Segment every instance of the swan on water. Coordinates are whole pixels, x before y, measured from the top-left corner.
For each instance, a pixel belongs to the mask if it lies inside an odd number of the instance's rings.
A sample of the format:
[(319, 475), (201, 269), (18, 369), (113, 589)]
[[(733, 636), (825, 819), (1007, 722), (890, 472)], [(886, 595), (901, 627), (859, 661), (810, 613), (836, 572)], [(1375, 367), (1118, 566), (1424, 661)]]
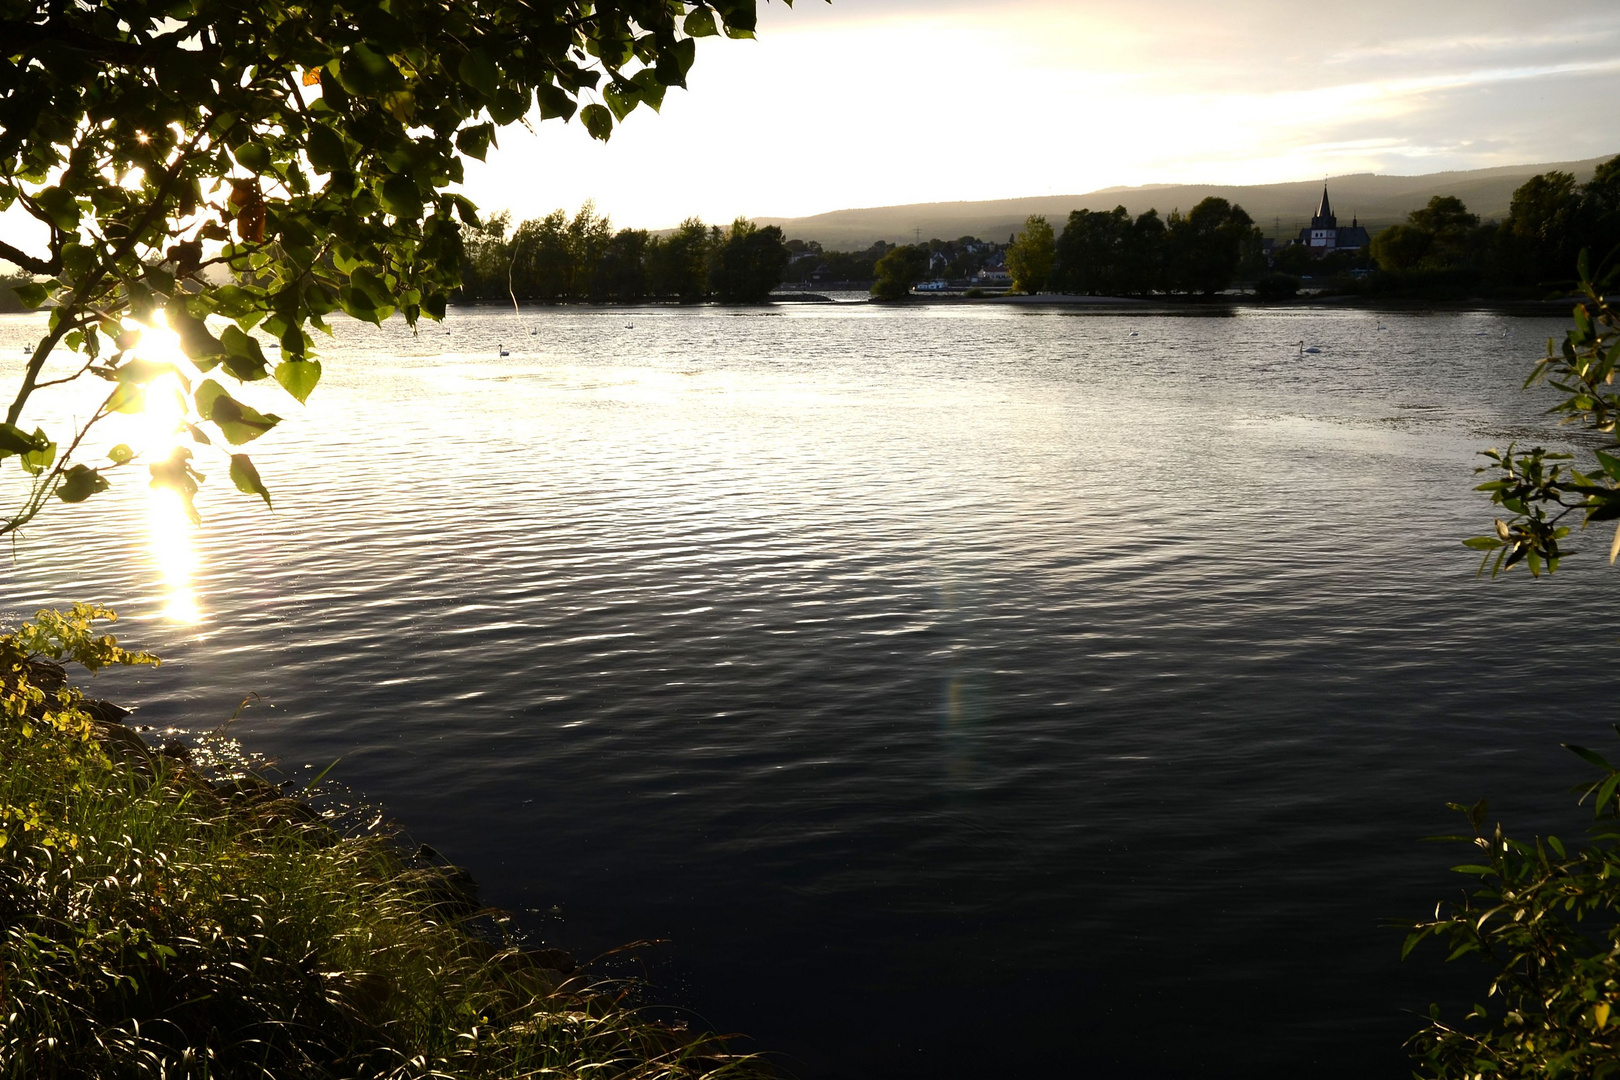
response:
[(510, 355), (510, 351), (502, 344), (498, 346), (498, 348), (500, 357), (507, 357)]
[(1317, 354), (1322, 352), (1321, 348), (1314, 346), (1307, 347), (1304, 341), (1302, 340), (1297, 343), (1301, 355), (1308, 354)]

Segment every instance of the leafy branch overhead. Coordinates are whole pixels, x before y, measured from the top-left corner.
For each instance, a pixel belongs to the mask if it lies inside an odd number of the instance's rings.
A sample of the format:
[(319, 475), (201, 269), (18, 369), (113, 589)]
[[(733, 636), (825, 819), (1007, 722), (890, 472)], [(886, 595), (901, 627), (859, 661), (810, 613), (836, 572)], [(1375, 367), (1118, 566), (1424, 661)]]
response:
[[(1560, 343), (1548, 340), (1546, 357), (1536, 364), (1524, 386), (1546, 383), (1563, 396), (1550, 411), (1599, 438), (1592, 452), (1594, 464), (1583, 471), (1574, 467), (1575, 456), (1535, 447), (1523, 452), (1510, 445), (1505, 452), (1494, 449), (1482, 452), (1490, 463), (1477, 471), (1493, 477), (1477, 486), (1508, 514), (1496, 520), (1494, 533), (1464, 541), (1467, 547), (1483, 552), (1480, 573), (1489, 568), (1493, 576), (1522, 564), (1538, 577), (1543, 567), (1553, 573), (1567, 552), (1559, 545), (1572, 531), (1563, 521), (1578, 513), (1581, 526), (1620, 520), (1620, 395), (1613, 381), (1620, 358), (1620, 312), (1605, 299), (1605, 290), (1613, 287), (1617, 273), (1614, 269), (1599, 279), (1592, 274), (1586, 252), (1580, 254), (1581, 302), (1574, 308), (1574, 326)], [(1608, 551), (1611, 564), (1620, 553), (1619, 523)]]
[[(141, 329), (165, 321), (197, 371), (215, 376), (185, 389), (183, 429), (195, 446), (243, 445), (273, 428), (279, 419), (236, 400), (231, 385), (272, 379), (301, 403), (322, 374), (309, 330), (329, 331), (334, 312), (378, 324), (391, 316), (443, 318), (448, 295), (460, 282), (463, 225), (477, 225), (476, 207), (457, 191), (466, 157), (484, 159), (502, 126), (539, 118), (577, 119), (601, 140), (638, 105), (658, 109), (669, 86), (684, 86), (700, 37), (751, 38), (756, 25), (756, 0), (387, 0), (245, 5), (214, 0), (119, 0), (89, 5), (0, 0), (0, 211), (16, 206), (39, 224), (35, 247), (0, 242), (0, 256), (41, 279), (16, 290), (29, 306), (51, 305), (47, 330), (30, 354), (0, 430), (0, 468), (14, 457), (29, 476), (22, 506), (0, 518), (0, 536), (32, 520), (50, 496), (79, 502), (108, 486), (104, 474), (137, 462), (125, 446), (93, 466), (77, 459), (91, 427), (112, 413), (140, 411), (148, 385), (164, 374), (140, 354)], [(36, 391), (91, 376), (109, 383), (99, 408), (72, 430), (57, 435), (23, 422)], [(148, 465), (152, 485), (175, 488), (188, 504), (199, 478), (183, 449)], [(229, 471), (240, 489), (270, 498), (246, 454), (235, 453)], [(60, 377), (51, 362), (74, 354)]]

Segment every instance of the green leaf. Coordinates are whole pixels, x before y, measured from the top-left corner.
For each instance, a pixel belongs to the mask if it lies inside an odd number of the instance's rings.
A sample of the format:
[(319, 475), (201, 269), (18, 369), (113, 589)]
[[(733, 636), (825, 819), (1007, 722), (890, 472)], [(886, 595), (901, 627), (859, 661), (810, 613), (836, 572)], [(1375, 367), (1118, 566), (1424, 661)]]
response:
[(244, 454), (231, 454), (230, 476), (236, 487), (244, 493), (257, 494), (263, 499), (267, 507), (271, 506), (271, 498), (250, 458)]
[(650, 68), (643, 68), (631, 80), (639, 89), (641, 100), (655, 112), (659, 111), (665, 96), (666, 87), (659, 79), (655, 70)]
[(1589, 763), (1603, 769), (1613, 771), (1614, 767), (1600, 755), (1588, 749), (1572, 744), (1561, 744), (1567, 749)]
[(543, 84), (535, 88), (536, 97), (542, 119), (560, 118), (566, 121), (572, 118), (578, 108), (577, 102), (562, 88), (549, 84)]
[(495, 129), (493, 124), (487, 123), (464, 129), (457, 134), (456, 145), (461, 152), (481, 161), (485, 159), (488, 150), (495, 138)]
[(194, 395), (199, 415), (215, 423), (231, 445), (241, 445), (260, 436), (280, 422), (279, 416), (261, 413), (233, 399), (218, 382), (211, 379), (204, 381)]
[(1620, 480), (1620, 459), (1599, 449), (1594, 453), (1603, 470), (1609, 477)]
[(0, 456), (19, 454), (25, 454), (43, 449), (49, 441), (41, 430), (32, 435), (11, 424), (0, 422)]
[(380, 197), (384, 207), (402, 220), (415, 221), (422, 217), (423, 203), (415, 181), (407, 176), (395, 175), (387, 178), (381, 186)]
[(270, 157), (266, 148), (261, 144), (254, 142), (246, 142), (234, 148), (232, 152), (239, 164), (251, 173), (256, 174), (262, 174), (269, 170), (270, 162)]
[(118, 367), (113, 374), (117, 382), (130, 384), (147, 385), (165, 375), (173, 375), (182, 386), (189, 390), (189, 381), (175, 365), (159, 361), (136, 358), (128, 361)]
[(76, 503), (83, 502), (91, 496), (107, 489), (111, 485), (97, 471), (82, 464), (75, 464), (65, 474), (55, 493), (65, 503)]
[(717, 36), (719, 32), (712, 10), (706, 7), (700, 7), (692, 10), (687, 16), (682, 27), (686, 34), (695, 38), (713, 36)]
[(355, 95), (371, 96), (403, 86), (404, 81), (395, 65), (387, 56), (377, 52), (362, 42), (355, 44), (339, 61), (339, 78), (344, 88)]
[(581, 119), (590, 135), (595, 138), (605, 142), (609, 140), (613, 127), (613, 117), (609, 110), (602, 105), (593, 103), (584, 107), (580, 112)]
[(49, 293), (43, 285), (33, 282), (12, 286), (12, 291), (16, 294), (25, 307), (32, 309), (38, 308), (48, 299)]
[(136, 382), (120, 382), (115, 387), (106, 400), (104, 407), (108, 413), (139, 414), (144, 411), (146, 402), (146, 388)]
[(274, 371), (274, 378), (284, 389), (301, 403), (305, 403), (320, 379), (322, 369), (319, 361), (303, 360), (287, 360), (278, 364)]
[(1487, 551), (1496, 549), (1503, 546), (1503, 542), (1495, 536), (1484, 536), (1471, 538), (1463, 541), (1464, 546), (1474, 550)]
[[(184, 301), (178, 297), (171, 300), (166, 309), (166, 320), (169, 327), (180, 338), (182, 349), (192, 361), (207, 361), (211, 358), (223, 355), (225, 350), (223, 344), (209, 332), (204, 321), (193, 316), (186, 307)], [(199, 368), (206, 371), (215, 364), (198, 363)]]
[(133, 459), (134, 453), (132, 449), (126, 444), (119, 444), (110, 449), (107, 456), (110, 460), (117, 464), (123, 464)]
[(305, 148), (312, 167), (321, 174), (329, 174), (350, 168), (349, 154), (343, 137), (334, 129), (317, 123), (310, 128)]
[(38, 476), (55, 463), (57, 448), (57, 444), (49, 440), (42, 429), (37, 428), (34, 437), (39, 448), (20, 455), (20, 462), (24, 469), (33, 475)]
[(242, 381), (254, 381), (268, 377), (268, 364), (258, 340), (233, 325), (225, 328), (220, 339), (226, 353), (223, 365), (231, 375)]
[(1616, 786), (1620, 784), (1620, 772), (1615, 772), (1598, 789), (1595, 809), (1600, 812), (1605, 808), (1614, 795)]
[(485, 52), (475, 48), (465, 53), (458, 66), (458, 75), (464, 83), (476, 90), (486, 98), (493, 98), (498, 88), (499, 72), (495, 64)]
[(639, 93), (634, 84), (611, 82), (603, 89), (603, 98), (617, 120), (623, 121), (639, 102)]
[(497, 124), (503, 125), (515, 122), (523, 117), (530, 107), (530, 96), (527, 89), (520, 89), (514, 86), (503, 86), (497, 92), (494, 99), (488, 107), (490, 115)]

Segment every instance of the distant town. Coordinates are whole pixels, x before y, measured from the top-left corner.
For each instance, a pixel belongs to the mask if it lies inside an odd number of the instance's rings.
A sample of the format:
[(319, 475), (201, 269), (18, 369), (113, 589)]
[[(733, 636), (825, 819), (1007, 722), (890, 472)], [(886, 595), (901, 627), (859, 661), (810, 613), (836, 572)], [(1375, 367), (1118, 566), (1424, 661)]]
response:
[[(1581, 249), (1601, 260), (1620, 248), (1620, 157), (1594, 164), (1586, 180), (1559, 168), (1531, 175), (1511, 191), (1506, 213), (1482, 218), (1458, 195), (1437, 194), (1406, 210), (1403, 220), (1370, 230), (1354, 210), (1344, 223), (1329, 183), (1301, 211), (1298, 229), (1283, 233), (1278, 215), (1268, 236), (1240, 203), (1209, 194), (1189, 208), (1076, 207), (1057, 222), (1035, 213), (1004, 236), (920, 239), (911, 243), (877, 240), (856, 250), (835, 250), (815, 239), (787, 235), (782, 225), (740, 219), (724, 227), (689, 219), (673, 230), (618, 229), (590, 203), (571, 216), (561, 210), (515, 225), (502, 213), (464, 230), (464, 285), (456, 299), (465, 303), (750, 303), (855, 292), (883, 300), (998, 297), (1011, 294), (1181, 300), (1235, 296), (1276, 303), (1299, 295), (1439, 299), (1540, 297), (1571, 279)], [(12, 289), (0, 287), (0, 308), (18, 309)]]

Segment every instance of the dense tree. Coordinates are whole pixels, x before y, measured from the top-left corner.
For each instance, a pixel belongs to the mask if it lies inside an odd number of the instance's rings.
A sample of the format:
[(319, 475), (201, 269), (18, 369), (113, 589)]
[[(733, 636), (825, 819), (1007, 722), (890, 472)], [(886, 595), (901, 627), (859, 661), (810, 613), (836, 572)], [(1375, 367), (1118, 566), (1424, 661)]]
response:
[(566, 297), (571, 300), (601, 299), (598, 289), (599, 268), (613, 236), (611, 221), (596, 212), (594, 202), (588, 201), (569, 223), (566, 240), (569, 263)]
[(1312, 275), (1317, 261), (1307, 246), (1299, 243), (1289, 243), (1278, 249), (1273, 259), (1272, 266), (1277, 272), (1298, 277)]
[(570, 249), (567, 215), (559, 209), (541, 219), (526, 221), (519, 226), (513, 239), (512, 270), (513, 287), (517, 296), (554, 302), (567, 298), (572, 277), (572, 253)]
[(701, 220), (690, 217), (672, 235), (655, 240), (648, 248), (647, 271), (650, 292), (657, 296), (678, 299), (684, 303), (695, 303), (704, 300), (708, 293), (707, 278), (710, 232)]
[(1427, 260), (1434, 247), (1434, 236), (1427, 231), (1409, 224), (1396, 224), (1382, 230), (1371, 239), (1370, 255), (1381, 269), (1396, 272), (1417, 270)]
[(1117, 206), (1110, 213), (1085, 209), (1073, 211), (1055, 245), (1056, 260), (1052, 284), (1070, 293), (1096, 295), (1116, 295), (1122, 293), (1132, 238), (1132, 221), (1124, 206)]
[(1426, 206), (1410, 213), (1407, 222), (1385, 228), (1373, 238), (1369, 253), (1380, 269), (1394, 273), (1445, 272), (1468, 268), (1478, 276), (1489, 245), (1482, 233), (1479, 216), (1471, 213), (1460, 199), (1454, 196), (1433, 196)]
[(607, 245), (596, 271), (595, 285), (592, 291), (593, 296), (623, 303), (635, 303), (641, 301), (648, 293), (646, 263), (651, 239), (650, 234), (644, 230), (624, 229), (616, 233)]
[(512, 250), (507, 235), (510, 225), (510, 214), (504, 211), (484, 219), (477, 226), (462, 226), (463, 247), (462, 292), (465, 297), (486, 300), (507, 298), (512, 290)]
[[(106, 473), (144, 463), (153, 484), (174, 489), (188, 504), (202, 476), (192, 466), (194, 452), (244, 445), (279, 421), (235, 400), (220, 379), (248, 382), (273, 377), (298, 401), (308, 397), (321, 373), (306, 326), (322, 327), (334, 310), (368, 321), (442, 316), (448, 294), (462, 281), (462, 225), (477, 222), (474, 205), (451, 189), (462, 180), (464, 156), (483, 158), (499, 127), (527, 116), (577, 118), (598, 139), (640, 103), (657, 108), (668, 86), (683, 85), (700, 35), (753, 36), (755, 0), (520, 0), (351, 0), (290, 6), (209, 0), (163, 5), (127, 0), (87, 4), (15, 0), (0, 6), (0, 210), (18, 205), (46, 236), (32, 251), (0, 242), (0, 257), (46, 280), (20, 290), (30, 304), (55, 301), (47, 330), (32, 351), (0, 432), (0, 458), (16, 457), (30, 475), (20, 508), (0, 520), (1, 535), (33, 518), (51, 495), (76, 503), (107, 487)], [(204, 378), (186, 385), (190, 445), (152, 462), (120, 446), (95, 466), (82, 461), (91, 428), (115, 410), (138, 411), (148, 382), (185, 375), (139, 356), (140, 329), (165, 317)], [(19, 425), (58, 348), (79, 356), (64, 378), (102, 376), (110, 385), (102, 404), (63, 437)], [(269, 497), (250, 459), (229, 453), (229, 471), (238, 488)], [(280, 345), (273, 365), (251, 329)]]
[(916, 245), (904, 245), (890, 250), (876, 261), (875, 268), (876, 280), (871, 291), (874, 296), (883, 300), (896, 300), (908, 295), (913, 285), (927, 272), (929, 259), (926, 249)]
[(1066, 292), (1095, 295), (1144, 295), (1164, 288), (1164, 266), (1165, 224), (1156, 211), (1151, 209), (1133, 220), (1122, 205), (1109, 212), (1082, 210), (1072, 212), (1056, 245), (1056, 261), (1052, 284)]
[(1586, 241), (1597, 265), (1611, 267), (1620, 256), (1620, 212), (1620, 156), (1598, 166), (1592, 179), (1583, 189), (1584, 202), (1583, 225), (1586, 232)]
[(1571, 173), (1555, 171), (1533, 177), (1514, 192), (1504, 234), (1506, 253), (1518, 279), (1527, 284), (1549, 284), (1568, 277), (1570, 267), (1574, 265), (1577, 253), (1586, 244), (1580, 228), (1583, 216), (1581, 194)]
[(1168, 227), (1154, 208), (1136, 217), (1122, 263), (1120, 291), (1126, 295), (1144, 295), (1162, 289), (1166, 273)]
[(710, 255), (709, 286), (723, 303), (763, 303), (783, 279), (783, 274), (791, 257), (783, 238), (782, 230), (774, 225), (761, 228), (748, 220), (738, 218)]
[(1031, 294), (1036, 293), (1046, 286), (1052, 274), (1056, 260), (1054, 232), (1045, 216), (1033, 215), (1026, 220), (1024, 229), (1015, 239), (1006, 252), (1006, 265), (1013, 279), (1013, 291)]
[(1173, 291), (1211, 295), (1227, 288), (1246, 264), (1252, 264), (1259, 250), (1260, 233), (1245, 210), (1221, 198), (1212, 196), (1201, 201), (1185, 216), (1173, 212), (1168, 226), (1166, 262), (1170, 287)]

